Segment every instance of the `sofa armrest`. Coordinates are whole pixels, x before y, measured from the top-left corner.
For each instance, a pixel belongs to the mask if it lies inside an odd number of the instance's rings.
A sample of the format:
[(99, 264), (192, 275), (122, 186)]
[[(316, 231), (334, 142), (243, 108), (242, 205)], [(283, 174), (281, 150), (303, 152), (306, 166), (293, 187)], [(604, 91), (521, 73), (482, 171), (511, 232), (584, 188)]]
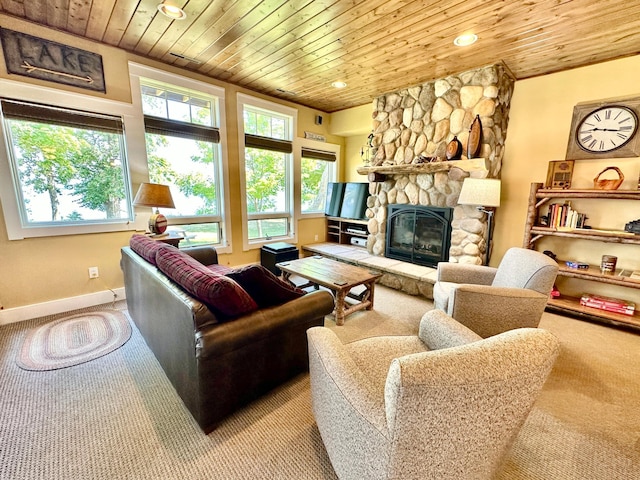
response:
[(198, 261), (204, 265), (210, 265), (218, 263), (218, 257), (216, 249), (212, 246), (195, 246), (179, 249), (183, 252), (187, 254)]
[(461, 284), (452, 286), (450, 301), (451, 310), (448, 314), (484, 338), (512, 329), (526, 327), (534, 328), (538, 326), (542, 314), (549, 297), (533, 290), (508, 287), (494, 287), (490, 286)]
[(196, 333), (196, 356), (202, 359), (210, 357), (223, 355), (231, 351), (237, 350), (262, 338), (306, 322), (312, 319), (320, 319), (320, 325), (325, 315), (331, 313), (334, 307), (334, 301), (332, 295), (326, 291), (316, 291), (280, 305), (261, 309), (244, 316), (225, 322), (209, 326)]
[(461, 264), (457, 263), (439, 262), (437, 269), (437, 281), (442, 282), (461, 283), (465, 283), (483, 285), (491, 285), (498, 269), (493, 267), (470, 264)]

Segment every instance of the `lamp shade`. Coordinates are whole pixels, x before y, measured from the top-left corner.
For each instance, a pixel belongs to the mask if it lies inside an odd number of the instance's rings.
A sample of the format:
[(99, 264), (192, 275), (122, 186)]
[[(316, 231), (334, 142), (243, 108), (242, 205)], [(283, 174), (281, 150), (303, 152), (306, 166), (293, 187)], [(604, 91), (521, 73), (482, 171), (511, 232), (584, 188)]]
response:
[(142, 183), (140, 186), (133, 203), (136, 206), (146, 206), (160, 208), (175, 208), (175, 206), (170, 190), (169, 186), (160, 184), (148, 183)]
[(477, 179), (468, 177), (464, 180), (458, 200), (458, 204), (465, 205), (474, 205), (488, 207), (498, 207), (500, 204), (501, 182), (499, 179)]

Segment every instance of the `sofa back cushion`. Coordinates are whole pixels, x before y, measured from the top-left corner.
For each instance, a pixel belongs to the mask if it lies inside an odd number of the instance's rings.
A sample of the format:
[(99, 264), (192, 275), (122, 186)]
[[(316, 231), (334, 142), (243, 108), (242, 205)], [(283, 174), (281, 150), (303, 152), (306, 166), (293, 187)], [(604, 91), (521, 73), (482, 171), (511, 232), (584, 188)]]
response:
[(260, 308), (283, 304), (289, 301), (303, 296), (305, 292), (280, 279), (265, 267), (261, 265), (256, 264), (234, 269), (224, 275), (236, 281), (254, 300)]
[(230, 278), (216, 274), (193, 258), (174, 247), (166, 245), (156, 252), (156, 265), (168, 277), (193, 296), (205, 304), (218, 315), (229, 319), (245, 315), (258, 309), (258, 305), (240, 285)]
[(144, 235), (138, 234), (134, 234), (131, 238), (129, 243), (132, 250), (147, 261), (156, 267), (156, 252), (160, 249), (167, 244), (152, 239)]

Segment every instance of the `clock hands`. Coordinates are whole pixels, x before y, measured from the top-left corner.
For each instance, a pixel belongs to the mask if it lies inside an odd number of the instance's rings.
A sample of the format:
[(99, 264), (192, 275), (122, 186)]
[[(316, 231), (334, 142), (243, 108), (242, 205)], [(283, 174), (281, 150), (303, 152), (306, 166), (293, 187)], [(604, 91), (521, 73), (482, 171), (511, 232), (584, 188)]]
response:
[(615, 132), (620, 131), (620, 129), (616, 129), (598, 128), (597, 127), (590, 130), (583, 130), (582, 132), (602, 131), (610, 131)]

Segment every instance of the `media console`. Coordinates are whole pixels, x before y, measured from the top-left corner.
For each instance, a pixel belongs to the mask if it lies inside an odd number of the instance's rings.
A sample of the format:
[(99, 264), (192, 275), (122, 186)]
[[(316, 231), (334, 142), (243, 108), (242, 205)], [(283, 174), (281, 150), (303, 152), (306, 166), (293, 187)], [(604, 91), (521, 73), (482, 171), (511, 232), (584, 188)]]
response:
[(350, 219), (339, 217), (327, 217), (327, 240), (333, 242), (344, 244), (348, 244), (362, 247), (366, 247), (366, 243), (368, 235), (367, 220)]

